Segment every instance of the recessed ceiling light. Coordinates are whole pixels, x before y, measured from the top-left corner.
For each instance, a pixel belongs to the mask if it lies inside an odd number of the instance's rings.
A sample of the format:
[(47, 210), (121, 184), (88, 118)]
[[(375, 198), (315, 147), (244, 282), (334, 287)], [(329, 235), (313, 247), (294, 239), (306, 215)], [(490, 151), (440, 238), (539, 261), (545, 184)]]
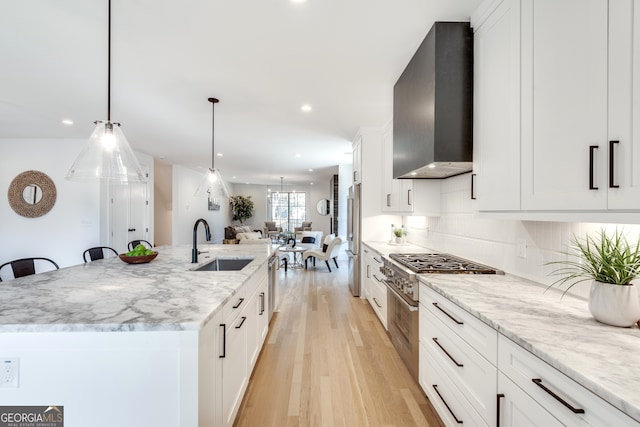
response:
[(223, 155), (223, 153), (217, 153), (218, 158), (219, 157), (222, 157)]
[(314, 183), (312, 182), (310, 182), (310, 185), (314, 185)]
[(273, 191), (269, 188), (266, 190), (269, 192)]
[(308, 112), (312, 111), (312, 107), (310, 105), (306, 104), (304, 104), (303, 106), (302, 104), (301, 110), (304, 112)]
[(311, 169), (308, 169), (309, 172), (313, 172), (313, 169), (309, 168)]
[(244, 184), (248, 185), (251, 183), (247, 182)]
[(236, 176), (232, 176), (232, 179), (236, 179)]
[(307, 1), (305, 0), (291, 0), (292, 3), (304, 3)]
[(301, 154), (297, 153), (295, 155), (296, 158), (300, 158), (301, 156)]
[(74, 124), (73, 120), (67, 119), (63, 119), (62, 122), (64, 125), (68, 125), (69, 126)]

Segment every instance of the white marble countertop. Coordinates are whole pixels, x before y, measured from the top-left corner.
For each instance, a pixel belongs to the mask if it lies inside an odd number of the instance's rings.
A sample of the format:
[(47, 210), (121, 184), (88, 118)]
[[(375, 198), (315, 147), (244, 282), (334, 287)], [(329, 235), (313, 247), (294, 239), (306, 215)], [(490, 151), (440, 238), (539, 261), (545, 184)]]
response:
[(430, 287), (594, 393), (633, 418), (640, 421), (640, 367), (638, 363), (640, 352), (640, 331), (639, 327), (621, 328), (602, 324), (592, 319), (585, 300), (567, 295), (561, 298), (563, 292), (554, 288), (547, 290), (546, 286), (510, 275), (493, 275), (439, 274), (435, 275), (418, 275)]
[[(127, 264), (117, 258), (106, 259), (0, 283), (0, 332), (112, 331), (167, 330), (197, 330), (207, 323), (249, 278), (266, 262), (278, 246), (266, 245), (213, 245), (201, 244), (199, 249), (210, 253), (201, 253), (197, 264), (191, 264), (191, 245), (156, 247), (159, 254), (152, 262), (145, 264)], [(219, 271), (209, 272), (192, 270), (211, 261), (217, 257), (225, 258), (242, 257), (255, 257), (253, 261), (240, 271)]]
[[(640, 366), (637, 362), (640, 355), (640, 331), (638, 327), (622, 328), (601, 324), (593, 319), (588, 309), (586, 300), (568, 295), (563, 296), (561, 290), (510, 275), (423, 274), (418, 277), (439, 293), (577, 382), (636, 420), (640, 421)], [(406, 246), (389, 245), (383, 242), (363, 242), (382, 256), (395, 252), (434, 252), (430, 249), (414, 245)]]

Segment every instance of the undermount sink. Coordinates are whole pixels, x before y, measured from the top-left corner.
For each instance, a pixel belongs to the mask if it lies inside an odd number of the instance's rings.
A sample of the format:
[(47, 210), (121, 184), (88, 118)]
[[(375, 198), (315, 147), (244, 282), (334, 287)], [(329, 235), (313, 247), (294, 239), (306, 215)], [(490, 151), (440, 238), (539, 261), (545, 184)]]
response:
[(255, 258), (218, 258), (210, 262), (203, 265), (193, 271), (240, 271)]

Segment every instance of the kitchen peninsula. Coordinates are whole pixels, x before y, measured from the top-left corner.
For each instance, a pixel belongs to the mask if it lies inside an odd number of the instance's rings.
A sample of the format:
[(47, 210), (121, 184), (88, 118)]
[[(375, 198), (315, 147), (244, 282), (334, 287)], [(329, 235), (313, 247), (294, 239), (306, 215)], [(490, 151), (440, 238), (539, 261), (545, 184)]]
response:
[[(0, 387), (0, 401), (4, 405), (52, 405), (65, 406), (66, 426), (187, 426), (227, 424), (229, 417), (232, 422), (268, 328), (265, 312), (267, 293), (267, 261), (278, 249), (269, 245), (205, 245), (200, 246), (199, 264), (191, 264), (191, 246), (160, 247), (158, 257), (149, 264), (126, 264), (116, 257), (4, 282), (0, 286), (0, 359), (15, 361), (18, 372), (17, 387)], [(193, 271), (217, 258), (254, 258), (240, 271)], [(246, 321), (242, 339), (234, 339)], [(223, 398), (222, 386), (234, 391)], [(233, 347), (242, 353), (229, 353), (235, 342), (244, 345)]]

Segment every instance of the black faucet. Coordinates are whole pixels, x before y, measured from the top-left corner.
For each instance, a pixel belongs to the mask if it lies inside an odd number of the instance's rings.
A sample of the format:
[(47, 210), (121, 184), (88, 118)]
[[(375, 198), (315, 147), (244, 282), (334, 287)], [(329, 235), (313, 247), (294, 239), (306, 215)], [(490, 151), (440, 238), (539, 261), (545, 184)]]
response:
[(193, 233), (193, 240), (192, 259), (192, 263), (198, 263), (198, 254), (200, 253), (197, 248), (197, 232), (198, 226), (201, 222), (205, 228), (205, 232), (206, 240), (209, 241), (211, 240), (211, 235), (209, 226), (206, 220), (200, 217), (194, 224)]

